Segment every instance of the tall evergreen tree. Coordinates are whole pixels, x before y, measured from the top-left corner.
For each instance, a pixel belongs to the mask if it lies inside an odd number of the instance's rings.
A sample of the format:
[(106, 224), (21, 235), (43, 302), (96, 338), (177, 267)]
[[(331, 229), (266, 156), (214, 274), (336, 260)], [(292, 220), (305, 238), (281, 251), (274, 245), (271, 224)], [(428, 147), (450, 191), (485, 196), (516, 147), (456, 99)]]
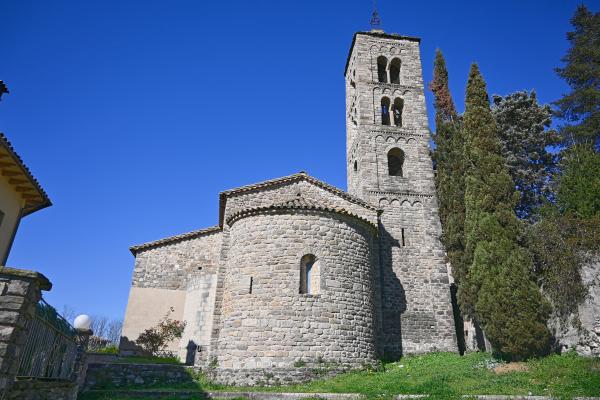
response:
[(436, 119), (436, 132), (434, 139), (436, 146), (432, 155), (436, 166), (436, 176), (435, 180), (438, 197), (440, 217), (443, 230), (442, 240), (452, 267), (453, 276), (458, 285), (464, 277), (466, 270), (463, 260), (464, 250), (464, 159), (463, 150), (464, 146), (459, 117), (456, 110), (448, 85), (448, 74), (445, 61), (442, 53), (438, 48), (434, 64), (434, 75), (430, 87), (435, 97)]
[(567, 82), (571, 88), (570, 92), (554, 103), (557, 107), (557, 115), (566, 121), (560, 130), (565, 143), (588, 143), (596, 146), (600, 145), (600, 13), (592, 13), (584, 5), (580, 5), (571, 20), (574, 30), (567, 33), (567, 38), (572, 45), (562, 60), (565, 64), (563, 68), (556, 68), (557, 74)]
[(463, 120), (467, 166), (465, 185), (465, 235), (466, 239), (465, 260), (468, 267), (466, 278), (459, 286), (459, 298), (461, 308), (480, 322), (495, 351), (507, 358), (518, 359), (541, 353), (548, 347), (550, 336), (546, 324), (549, 313), (549, 307), (529, 273), (532, 262), (530, 254), (518, 243), (521, 227), (514, 210), (519, 197), (504, 161), (496, 123), (492, 114), (485, 82), (476, 64), (471, 66), (466, 93), (466, 108)]
[(500, 96), (494, 96), (492, 109), (498, 128), (499, 135), (502, 146), (502, 155), (509, 168), (509, 172), (521, 197), (516, 207), (516, 211), (519, 218), (532, 220), (543, 203), (551, 194), (550, 185), (551, 177), (556, 171), (557, 154), (547, 151), (548, 146), (558, 145), (558, 135), (556, 131), (549, 128), (551, 123), (552, 111), (549, 105), (539, 105), (535, 92), (519, 91), (504, 97)]

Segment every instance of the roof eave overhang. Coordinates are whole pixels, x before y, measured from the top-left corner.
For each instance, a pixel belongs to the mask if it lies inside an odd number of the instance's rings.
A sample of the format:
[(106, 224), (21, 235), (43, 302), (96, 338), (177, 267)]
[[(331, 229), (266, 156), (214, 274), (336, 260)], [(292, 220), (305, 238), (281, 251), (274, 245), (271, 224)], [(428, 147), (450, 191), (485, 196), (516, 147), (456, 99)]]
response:
[(52, 203), (46, 193), (19, 156), (15, 151), (6, 137), (0, 132), (0, 173), (3, 177), (7, 178), (9, 183), (24, 201), (22, 217), (26, 216), (47, 207), (51, 206)]

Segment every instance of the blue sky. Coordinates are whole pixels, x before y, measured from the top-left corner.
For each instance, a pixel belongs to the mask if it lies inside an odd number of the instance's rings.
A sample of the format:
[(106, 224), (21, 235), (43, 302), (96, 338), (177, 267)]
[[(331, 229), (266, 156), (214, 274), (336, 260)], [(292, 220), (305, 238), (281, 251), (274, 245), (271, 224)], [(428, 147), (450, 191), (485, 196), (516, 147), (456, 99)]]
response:
[[(121, 318), (125, 310), (134, 262), (129, 246), (217, 224), (219, 191), (304, 170), (338, 187), (345, 188), (344, 64), (354, 31), (369, 29), (371, 0), (307, 1), (96, 1), (0, 1), (0, 47), (2, 54), (0, 75), (11, 91), (0, 103), (0, 130), (6, 134), (55, 204), (23, 220), (7, 265), (38, 270), (50, 278), (55, 287), (44, 297), (59, 309), (68, 304), (79, 312)], [(378, 1), (384, 31), (422, 37), (422, 56), (425, 81), (430, 82), (435, 48), (441, 48), (447, 59), (453, 95), (461, 111), (469, 63), (478, 61), (491, 93), (504, 94), (523, 89), (535, 89), (541, 102), (552, 102), (568, 89), (552, 72), (569, 46), (564, 35), (570, 28), (569, 20), (579, 1)], [(600, 10), (600, 0), (583, 2), (594, 11)], [(427, 90), (428, 110), (432, 115), (431, 94)]]

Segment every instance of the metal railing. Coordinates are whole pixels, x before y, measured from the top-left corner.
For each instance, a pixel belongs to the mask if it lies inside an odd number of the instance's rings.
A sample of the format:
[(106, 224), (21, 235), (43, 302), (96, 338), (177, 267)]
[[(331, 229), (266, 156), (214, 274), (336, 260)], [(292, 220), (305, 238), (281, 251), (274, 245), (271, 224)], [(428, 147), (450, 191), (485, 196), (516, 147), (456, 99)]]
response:
[(26, 342), (21, 355), (17, 377), (21, 378), (28, 377), (55, 379), (70, 379), (74, 370), (77, 358), (78, 348), (76, 331), (56, 310), (42, 299), (36, 306), (35, 316), (26, 322), (26, 328), (28, 332)]

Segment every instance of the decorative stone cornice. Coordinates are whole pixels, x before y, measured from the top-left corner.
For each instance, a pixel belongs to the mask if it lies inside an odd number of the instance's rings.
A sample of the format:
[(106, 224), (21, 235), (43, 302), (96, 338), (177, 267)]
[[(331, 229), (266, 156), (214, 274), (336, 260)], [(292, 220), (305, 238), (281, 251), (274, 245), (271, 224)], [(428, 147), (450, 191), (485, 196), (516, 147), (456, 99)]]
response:
[(310, 176), (306, 172), (302, 171), (299, 173), (279, 178), (237, 188), (228, 190), (220, 193), (219, 221), (219, 225), (223, 227), (225, 206), (228, 197), (244, 193), (262, 190), (271, 187), (275, 187), (294, 182), (305, 181), (311, 183), (352, 203), (356, 204), (373, 211), (378, 211), (377, 207), (368, 203), (363, 200), (329, 184)]
[(422, 137), (426, 137), (429, 135), (421, 134), (417, 133), (417, 128), (393, 128), (383, 129), (379, 128), (377, 129), (368, 129), (373, 134), (390, 134), (399, 136)]
[[(363, 35), (381, 39), (389, 39), (396, 40), (411, 41), (419, 43), (421, 39), (417, 37), (405, 36), (400, 35), (396, 34), (389, 34), (382, 32), (373, 32), (359, 31), (354, 34), (347, 58), (344, 71), (344, 75), (345, 77), (350, 63), (350, 58), (358, 35)], [(389, 42), (381, 40), (376, 43), (385, 44), (389, 44)]]
[(397, 197), (403, 196), (408, 197), (429, 198), (435, 197), (434, 196), (434, 194), (419, 193), (403, 192), (378, 191), (374, 190), (368, 190), (369, 195), (370, 194), (381, 195), (389, 195)]
[(227, 224), (231, 226), (237, 221), (243, 218), (250, 216), (272, 212), (284, 212), (294, 210), (309, 210), (323, 212), (329, 212), (352, 217), (361, 221), (376, 229), (377, 225), (367, 219), (345, 209), (337, 207), (333, 207), (300, 197), (296, 197), (281, 203), (279, 203), (267, 206), (256, 207), (244, 209), (233, 214), (227, 218)]

